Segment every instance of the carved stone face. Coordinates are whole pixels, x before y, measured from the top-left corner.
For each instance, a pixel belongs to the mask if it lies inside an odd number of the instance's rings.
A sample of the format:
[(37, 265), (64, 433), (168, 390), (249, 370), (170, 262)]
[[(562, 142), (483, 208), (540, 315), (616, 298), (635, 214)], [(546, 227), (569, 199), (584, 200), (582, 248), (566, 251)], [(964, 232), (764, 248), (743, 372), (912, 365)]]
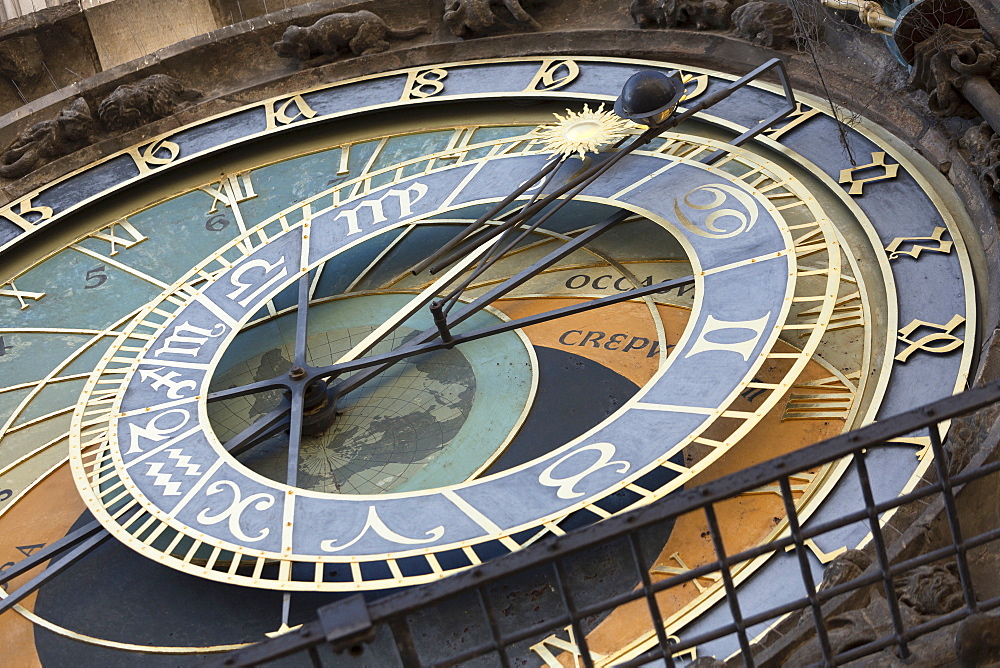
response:
[[(289, 26), (285, 31), (281, 41), (274, 43), (274, 48), (279, 56), (292, 58), (295, 57), (302, 58), (303, 43), (306, 33), (306, 29), (298, 26)], [(308, 58), (308, 54), (304, 57)]]

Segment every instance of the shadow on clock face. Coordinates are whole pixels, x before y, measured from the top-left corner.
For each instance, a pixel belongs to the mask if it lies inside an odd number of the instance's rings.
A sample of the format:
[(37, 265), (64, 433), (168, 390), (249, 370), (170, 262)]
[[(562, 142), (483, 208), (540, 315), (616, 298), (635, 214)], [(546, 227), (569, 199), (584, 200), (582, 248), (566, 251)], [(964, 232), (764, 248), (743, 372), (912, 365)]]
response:
[[(41, 617), (77, 633), (119, 643), (155, 647), (205, 647), (255, 642), (280, 626), (283, 593), (222, 584), (164, 567), (110, 539), (40, 590), (33, 610)], [(592, 360), (571, 353), (538, 346), (535, 350), (538, 361), (539, 385), (532, 411), (513, 442), (495, 463), (491, 473), (515, 466), (579, 435), (618, 409), (638, 388), (633, 382)], [(77, 641), (36, 626), (35, 640), (39, 658), (45, 666), (75, 665), (130, 666), (173, 666), (194, 663), (198, 654), (138, 653)], [(515, 584), (498, 588), (493, 598), (499, 616), (513, 624), (526, 624), (560, 612), (561, 598), (550, 585), (551, 573), (527, 573)], [(631, 590), (639, 579), (627, 550), (610, 550), (590, 556), (572, 571), (584, 588), (602, 592)], [(424, 620), (426, 628), (418, 638), (419, 643), (458, 641), (458, 632), (489, 633), (468, 620), (462, 621), (462, 603), (456, 601), (454, 616), (446, 613)], [(288, 624), (294, 625), (314, 619), (316, 608), (346, 595), (293, 593)], [(393, 665), (389, 647), (377, 639), (358, 665)], [(670, 529), (662, 526), (645, 545), (652, 561)], [(78, 520), (72, 531), (92, 520), (88, 512)], [(390, 594), (392, 590), (366, 594), (370, 599)], [(337, 666), (347, 659), (338, 655)]]

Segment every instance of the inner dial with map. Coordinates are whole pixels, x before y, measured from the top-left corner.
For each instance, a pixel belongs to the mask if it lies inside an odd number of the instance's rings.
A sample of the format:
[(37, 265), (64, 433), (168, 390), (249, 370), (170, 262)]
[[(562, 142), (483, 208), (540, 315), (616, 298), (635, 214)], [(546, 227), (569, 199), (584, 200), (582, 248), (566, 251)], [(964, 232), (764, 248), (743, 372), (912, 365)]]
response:
[[(684, 124), (632, 153), (534, 230), (505, 234), (506, 253), (493, 252), (484, 235), (612, 152), (614, 141), (642, 131), (597, 108), (618, 90), (574, 90), (581, 71), (621, 84), (640, 64), (579, 61), (492, 64), (499, 92), (489, 104), (423, 105), (443, 75), (400, 74), (410, 93), (384, 111), (243, 145), (145, 181), (63, 219), (0, 257), (0, 425), (0, 555), (5, 569), (95, 518), (114, 538), (0, 617), (0, 650), (11, 656), (106, 658), (127, 651), (158, 657), (232, 647), (301, 621), (330, 596), (424, 583), (825, 438), (926, 400), (914, 387), (933, 382), (942, 395), (963, 384), (972, 356), (961, 337), (974, 330), (970, 260), (952, 214), (905, 152), (875, 152), (868, 172), (822, 166), (783, 144), (826, 120), (819, 105), (803, 107), (765, 138), (739, 149), (725, 143), (742, 130), (739, 121), (710, 115)], [(745, 549), (786, 529), (781, 497), (763, 489), (717, 509), (729, 551)], [(658, 578), (714, 560), (704, 523), (682, 517), (664, 541), (651, 573)], [(796, 480), (797, 499), (805, 517), (856, 503), (852, 490), (838, 485), (848, 461)], [(610, 657), (641, 651), (653, 631), (632, 623), (627, 605), (596, 627), (591, 647)], [(888, 495), (912, 485), (927, 464), (922, 443), (913, 440), (877, 456)], [(550, 176), (497, 210), (440, 272), (411, 271), (543, 168)], [(721, 598), (720, 583), (709, 578), (685, 585), (662, 608), (677, 630)], [(314, 93), (266, 103), (268, 130), (322, 120)], [(925, 230), (908, 213), (884, 214), (880, 187), (928, 200)], [(525, 65), (549, 74), (534, 107), (507, 104)], [(729, 81), (714, 74), (683, 73), (689, 101)], [(590, 309), (574, 307), (689, 276), (668, 288)], [(453, 345), (444, 345), (430, 303), (444, 299)], [(864, 532), (815, 549), (820, 561), (864, 540)], [(133, 155), (179, 155), (161, 139)], [(304, 395), (299, 422), (290, 408), (295, 387)], [(759, 89), (760, 118), (774, 93)], [(936, 311), (920, 310), (934, 288)], [(740, 582), (763, 565), (743, 566)], [(100, 610), (120, 609), (113, 624)]]

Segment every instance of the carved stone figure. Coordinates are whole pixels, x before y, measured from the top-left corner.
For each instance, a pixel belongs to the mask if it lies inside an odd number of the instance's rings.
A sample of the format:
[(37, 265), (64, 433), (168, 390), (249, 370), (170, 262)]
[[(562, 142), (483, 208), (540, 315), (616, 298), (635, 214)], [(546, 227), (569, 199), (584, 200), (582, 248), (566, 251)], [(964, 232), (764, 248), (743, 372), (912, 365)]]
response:
[[(963, 600), (955, 562), (945, 565), (935, 564), (916, 568), (901, 575), (894, 583), (899, 601), (899, 608), (905, 627), (913, 627), (930, 619), (956, 610), (963, 605)], [(893, 634), (891, 614), (882, 589), (877, 584), (864, 591), (865, 597), (857, 608), (844, 611), (825, 620), (830, 646), (835, 654)], [(785, 665), (795, 666), (810, 665), (822, 661), (822, 649), (814, 639), (797, 648), (786, 660)]]
[(0, 42), (0, 74), (11, 79), (17, 84), (23, 86), (33, 83), (39, 79), (44, 71), (41, 47), (33, 35), (10, 38)]
[(22, 132), (0, 155), (0, 177), (11, 179), (20, 178), (53, 160), (69, 154), (89, 144), (97, 132), (97, 125), (93, 118), (89, 105), (84, 99), (79, 98), (62, 109), (57, 118), (37, 123)]
[(981, 186), (990, 198), (994, 208), (1000, 213), (1000, 138), (993, 131), (987, 122), (985, 122), (969, 129), (959, 141), (960, 146), (968, 151), (970, 164), (976, 171), (979, 177)]
[(761, 46), (778, 49), (796, 46), (797, 37), (793, 12), (789, 7), (774, 2), (754, 1), (740, 7), (732, 13), (732, 21), (735, 27), (735, 35)]
[(1000, 617), (977, 614), (969, 617), (961, 623), (955, 637), (955, 652), (960, 664), (963, 668), (969, 667), (995, 665), (1000, 661)]
[(98, 115), (105, 128), (114, 131), (127, 131), (173, 114), (190, 105), (191, 101), (201, 96), (199, 91), (186, 88), (176, 79), (167, 75), (157, 74), (143, 79), (135, 83), (120, 86), (99, 104)]
[(423, 26), (405, 30), (392, 30), (381, 17), (369, 11), (362, 10), (350, 13), (338, 13), (327, 15), (308, 27), (290, 26), (286, 29), (280, 42), (274, 43), (273, 47), (279, 56), (297, 59), (308, 67), (328, 62), (341, 55), (349, 53), (356, 56), (383, 52), (389, 49), (388, 39), (404, 39), (428, 32)]
[[(515, 30), (537, 30), (541, 28), (537, 22), (525, 9), (521, 0), (445, 0), (444, 22), (454, 35), (465, 38), (482, 36)], [(538, 5), (542, 3), (534, 1), (530, 5)]]
[(686, 28), (698, 30), (721, 30), (730, 28), (732, 15), (736, 4), (727, 0), (633, 0), (630, 7), (631, 16), (640, 28)]
[(911, 72), (910, 84), (929, 93), (929, 107), (940, 115), (973, 118), (979, 113), (961, 94), (962, 86), (969, 77), (984, 77), (995, 87), (1000, 85), (1000, 52), (994, 44), (985, 38), (982, 30), (967, 30), (945, 25), (931, 38), (914, 47), (914, 66)]

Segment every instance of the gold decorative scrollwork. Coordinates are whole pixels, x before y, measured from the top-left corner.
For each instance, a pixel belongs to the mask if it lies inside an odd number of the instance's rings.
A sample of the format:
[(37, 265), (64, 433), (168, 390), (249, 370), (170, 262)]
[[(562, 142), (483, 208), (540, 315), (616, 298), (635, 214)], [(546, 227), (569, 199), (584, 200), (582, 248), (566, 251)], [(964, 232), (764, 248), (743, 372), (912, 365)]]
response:
[[(709, 184), (696, 187), (684, 195), (683, 200), (684, 205), (697, 211), (710, 211), (699, 226), (683, 213), (679, 199), (674, 199), (674, 211), (680, 223), (692, 232), (704, 237), (720, 239), (729, 238), (750, 230), (759, 218), (759, 207), (756, 201), (747, 193), (733, 186), (722, 184)], [(697, 202), (698, 197), (692, 197), (701, 190), (713, 196), (709, 202), (702, 204)], [(721, 208), (729, 199), (731, 195), (743, 209), (742, 211), (731, 207)], [(730, 218), (736, 221), (735, 226), (729, 224), (719, 225), (722, 221)]]

